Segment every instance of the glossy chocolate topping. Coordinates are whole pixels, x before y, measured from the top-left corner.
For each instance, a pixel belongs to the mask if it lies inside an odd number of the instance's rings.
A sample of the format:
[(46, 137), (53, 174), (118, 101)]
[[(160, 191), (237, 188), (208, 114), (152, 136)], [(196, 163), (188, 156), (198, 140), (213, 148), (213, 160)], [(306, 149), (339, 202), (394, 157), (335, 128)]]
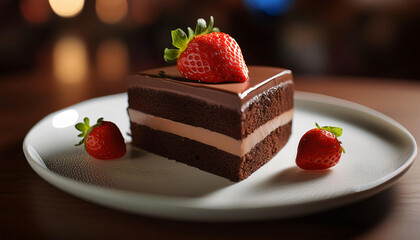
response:
[(273, 87), (283, 84), (292, 84), (292, 74), (290, 70), (280, 68), (260, 66), (249, 66), (249, 79), (243, 83), (234, 83), (230, 82), (224, 83), (206, 83), (194, 82), (182, 77), (175, 65), (169, 67), (157, 68), (131, 75), (128, 79), (128, 88), (134, 87), (147, 88), (178, 93), (201, 99), (207, 102), (223, 106), (240, 111), (242, 106), (246, 104), (256, 96)]

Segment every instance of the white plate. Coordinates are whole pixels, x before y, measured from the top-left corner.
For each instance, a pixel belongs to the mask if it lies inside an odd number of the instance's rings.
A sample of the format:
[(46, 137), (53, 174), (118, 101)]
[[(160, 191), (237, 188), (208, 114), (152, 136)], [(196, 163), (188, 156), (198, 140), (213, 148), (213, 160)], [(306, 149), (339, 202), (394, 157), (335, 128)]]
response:
[[(295, 98), (295, 113), (291, 138), (283, 150), (268, 163), (244, 181), (235, 183), (189, 166), (129, 147), (126, 156), (118, 160), (106, 161), (93, 159), (85, 153), (83, 147), (75, 147), (74, 144), (78, 142), (77, 131), (73, 126), (76, 121), (81, 121), (86, 115), (93, 121), (101, 117), (114, 122), (119, 126), (129, 143), (129, 120), (126, 112), (127, 104), (127, 97), (125, 93), (92, 99), (48, 115), (31, 129), (24, 141), (23, 147), (26, 158), (31, 166), (40, 176), (53, 185), (73, 195), (98, 204), (125, 211), (154, 216), (176, 219), (214, 221), (241, 220), (250, 220), (293, 216), (306, 214), (328, 209), (359, 200), (375, 194), (391, 185), (405, 172), (414, 161), (417, 151), (417, 145), (411, 134), (397, 122), (373, 110), (351, 102), (316, 94), (297, 92)], [(346, 151), (338, 165), (328, 171), (302, 171), (294, 163), (299, 138), (308, 130), (314, 127), (315, 121), (322, 125), (341, 126), (344, 130), (341, 140)]]

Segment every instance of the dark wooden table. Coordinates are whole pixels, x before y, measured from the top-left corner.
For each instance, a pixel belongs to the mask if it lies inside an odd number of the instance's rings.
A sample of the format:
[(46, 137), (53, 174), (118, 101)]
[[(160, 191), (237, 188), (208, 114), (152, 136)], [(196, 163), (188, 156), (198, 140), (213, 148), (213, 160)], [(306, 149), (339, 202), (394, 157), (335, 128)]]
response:
[[(35, 123), (51, 112), (87, 99), (125, 91), (125, 81), (104, 82), (92, 77), (87, 80), (70, 84), (58, 83), (49, 72), (29, 72), (1, 77), (0, 82), (0, 160), (0, 239), (85, 239), (89, 238), (102, 239), (239, 239), (403, 239), (420, 239), (420, 165), (415, 163), (405, 175), (391, 188), (375, 196), (357, 203), (325, 212), (303, 217), (243, 223), (202, 223), (165, 220), (130, 214), (102, 207), (79, 199), (57, 189), (45, 181), (32, 170), (23, 155), (22, 142), (26, 134)], [(297, 76), (295, 80), (297, 90), (320, 93), (352, 101), (374, 109), (383, 113), (398, 121), (410, 131), (416, 139), (420, 139), (420, 81), (392, 79), (376, 79), (353, 77), (327, 77)]]

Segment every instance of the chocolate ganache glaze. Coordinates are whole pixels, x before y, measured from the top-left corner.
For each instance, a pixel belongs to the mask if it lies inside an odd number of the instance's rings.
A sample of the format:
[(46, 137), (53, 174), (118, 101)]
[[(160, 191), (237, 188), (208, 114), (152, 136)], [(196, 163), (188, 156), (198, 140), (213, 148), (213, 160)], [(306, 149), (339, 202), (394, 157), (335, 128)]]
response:
[(183, 77), (179, 72), (176, 66), (168, 66), (170, 67), (157, 68), (141, 72), (131, 75), (128, 79), (128, 88), (137, 87), (144, 88), (167, 91), (175, 93), (179, 93), (203, 100), (212, 104), (220, 105), (233, 110), (242, 111), (245, 109), (241, 106), (247, 105), (251, 100), (267, 90), (271, 88), (285, 84), (293, 84), (291, 71), (283, 68), (260, 66), (249, 66), (249, 78), (246, 82), (240, 83), (224, 82), (226, 83), (204, 83), (192, 81)]

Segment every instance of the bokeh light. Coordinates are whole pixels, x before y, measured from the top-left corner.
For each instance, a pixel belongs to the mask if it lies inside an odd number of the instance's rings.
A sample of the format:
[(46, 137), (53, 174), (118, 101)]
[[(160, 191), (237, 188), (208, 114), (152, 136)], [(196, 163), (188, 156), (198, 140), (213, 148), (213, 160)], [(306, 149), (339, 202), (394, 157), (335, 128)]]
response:
[(290, 0), (244, 0), (245, 5), (253, 10), (260, 11), (268, 15), (275, 16), (283, 13), (290, 9), (292, 1)]
[(96, 58), (98, 74), (101, 79), (108, 81), (113, 81), (124, 80), (129, 68), (129, 59), (127, 47), (119, 40), (108, 40), (99, 45), (97, 51)]
[(79, 14), (83, 8), (84, 4), (84, 0), (49, 0), (50, 5), (53, 11), (59, 16), (68, 18), (73, 17)]
[(96, 12), (99, 19), (103, 22), (109, 24), (113, 24), (117, 23), (121, 21), (126, 17), (128, 10), (128, 4), (126, 0), (97, 0), (96, 3)]
[(51, 14), (47, 1), (43, 0), (22, 0), (19, 5), (21, 13), (25, 20), (31, 23), (39, 24), (44, 22), (47, 21)]
[(88, 57), (86, 47), (84, 42), (80, 38), (71, 36), (67, 36), (60, 39), (56, 44), (54, 48), (53, 57), (53, 63), (54, 75), (59, 83), (73, 83), (80, 82), (86, 79), (88, 71)]

